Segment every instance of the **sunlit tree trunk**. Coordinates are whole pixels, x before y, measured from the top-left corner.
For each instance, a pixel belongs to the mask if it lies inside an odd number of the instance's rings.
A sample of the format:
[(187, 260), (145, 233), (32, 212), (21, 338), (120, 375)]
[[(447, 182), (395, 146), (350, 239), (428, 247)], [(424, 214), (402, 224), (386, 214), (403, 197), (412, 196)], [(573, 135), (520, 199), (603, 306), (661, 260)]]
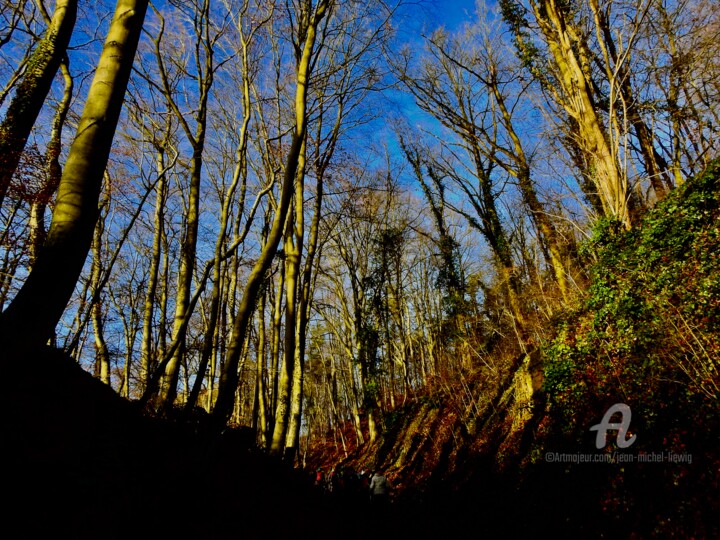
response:
[(565, 8), (553, 0), (531, 1), (535, 17), (545, 38), (558, 74), (558, 82), (560, 86), (554, 93), (554, 97), (578, 126), (578, 145), (587, 156), (587, 160), (592, 166), (591, 177), (595, 184), (607, 216), (616, 219), (629, 229), (632, 225), (628, 204), (629, 198), (627, 179), (619, 167), (616, 154), (611, 147), (607, 131), (598, 110), (588, 70), (590, 64), (589, 59), (585, 57), (586, 44), (581, 42), (580, 30), (566, 17)]
[(195, 78), (198, 84), (198, 102), (194, 117), (196, 124), (194, 132), (186, 119), (187, 114), (180, 110), (172, 91), (164, 65), (163, 54), (160, 49), (162, 32), (155, 41), (156, 54), (164, 91), (169, 104), (178, 119), (192, 148), (192, 152), (188, 188), (188, 200), (185, 219), (186, 224), (181, 245), (175, 304), (173, 340), (181, 340), (165, 370), (160, 387), (159, 406), (166, 410), (172, 406), (175, 400), (180, 369), (185, 351), (186, 320), (190, 315), (189, 306), (196, 261), (200, 212), (200, 186), (206, 137), (208, 102), (216, 68), (213, 61), (214, 53), (210, 28), (210, 7), (209, 0), (205, 0), (196, 6), (197, 12), (195, 26), (196, 35), (195, 60), (197, 71)]
[[(312, 300), (313, 284), (315, 277), (319, 230), (323, 199), (323, 183), (324, 171), (320, 170), (317, 176), (314, 211), (309, 237), (307, 253), (300, 282), (297, 329), (295, 350), (295, 371), (291, 398), (290, 419), (286, 444), (286, 451), (291, 453), (299, 448), (302, 417), (304, 377), (304, 368), (306, 349), (306, 336)], [(334, 135), (337, 137), (337, 128)]]
[(295, 120), (291, 143), (286, 162), (279, 202), (266, 243), (248, 277), (234, 323), (231, 341), (221, 375), (218, 396), (213, 414), (218, 425), (224, 424), (233, 412), (238, 381), (238, 368), (242, 347), (262, 283), (275, 255), (280, 240), (283, 234), (291, 201), (301, 152), (305, 141), (307, 126), (307, 89), (310, 79), (311, 69), (318, 26), (330, 7), (331, 0), (321, 0), (315, 8), (314, 13), (307, 12), (307, 25), (304, 30), (302, 52), (297, 65), (296, 72), (297, 86), (295, 100)]
[(241, 50), (242, 60), (242, 87), (243, 121), (240, 128), (238, 145), (236, 155), (235, 167), (231, 181), (221, 207), (220, 228), (216, 243), (214, 256), (215, 264), (213, 271), (213, 286), (211, 297), (209, 320), (205, 330), (205, 339), (195, 384), (189, 397), (187, 408), (193, 407), (197, 401), (209, 361), (215, 350), (214, 346), (220, 312), (222, 275), (223, 268), (222, 261), (231, 215), (231, 209), (235, 200), (235, 194), (240, 186), (240, 199), (237, 205), (238, 216), (243, 214), (247, 187), (247, 153), (249, 125), (252, 113), (251, 108), (249, 52), (249, 43), (248, 38), (242, 38)]
[[(110, 354), (104, 334), (104, 318), (102, 298), (97, 297), (91, 307), (91, 317), (92, 321), (95, 347), (95, 371), (100, 380), (110, 386)], [(93, 238), (92, 247), (92, 267), (90, 281), (90, 291), (97, 291), (101, 286), (101, 279), (103, 271), (103, 262), (102, 247), (105, 230), (102, 212), (108, 205), (109, 201), (105, 196), (101, 204), (100, 215)]]
[(304, 143), (298, 161), (298, 179), (295, 184), (295, 191), (296, 195), (294, 219), (288, 219), (284, 243), (285, 265), (285, 289), (286, 293), (285, 316), (284, 354), (279, 382), (277, 403), (274, 428), (270, 450), (270, 454), (278, 456), (282, 454), (286, 440), (286, 436), (290, 413), (293, 380), (298, 361), (296, 347), (297, 333), (298, 285), (300, 261), (302, 247), (303, 211), (304, 159)]
[(157, 150), (156, 163), (157, 172), (159, 176), (156, 188), (156, 198), (153, 222), (154, 233), (150, 256), (150, 267), (148, 273), (148, 281), (145, 297), (142, 321), (140, 378), (141, 392), (145, 387), (149, 376), (154, 368), (153, 349), (153, 325), (158, 289), (158, 285), (162, 252), (162, 241), (165, 225), (165, 206), (167, 194), (167, 182), (165, 166), (165, 149), (160, 146)]
[(104, 173), (121, 109), (148, 2), (144, 0), (119, 0), (79, 124), (75, 139), (71, 147), (59, 187), (53, 218), (46, 242), (23, 286), (0, 320), (3, 337), (17, 343), (21, 342), (43, 344), (51, 337), (73, 292), (89, 250), (98, 214), (98, 201)]

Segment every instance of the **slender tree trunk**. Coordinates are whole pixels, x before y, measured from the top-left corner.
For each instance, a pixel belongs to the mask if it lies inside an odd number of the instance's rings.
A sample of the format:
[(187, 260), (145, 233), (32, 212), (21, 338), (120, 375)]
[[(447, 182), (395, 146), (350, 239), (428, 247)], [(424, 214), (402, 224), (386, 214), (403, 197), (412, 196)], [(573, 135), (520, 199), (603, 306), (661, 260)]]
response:
[[(195, 59), (197, 70), (196, 79), (198, 83), (199, 101), (195, 115), (196, 125), (194, 135), (173, 97), (160, 50), (160, 36), (155, 42), (156, 51), (165, 93), (170, 105), (184, 130), (193, 150), (190, 172), (186, 226), (182, 240), (176, 292), (173, 340), (180, 339), (180, 343), (166, 367), (161, 383), (159, 397), (159, 406), (166, 410), (172, 407), (175, 400), (179, 374), (185, 352), (185, 337), (187, 326), (185, 319), (190, 316), (189, 307), (193, 278), (195, 272), (200, 212), (200, 189), (206, 133), (208, 100), (214, 77), (213, 52), (212, 44), (207, 43), (206, 29), (210, 24), (209, 0), (205, 0), (197, 17)], [(198, 51), (205, 49), (205, 57), (203, 62)], [(216, 267), (215, 273), (222, 270)], [(212, 334), (208, 337), (212, 340)]]
[(307, 88), (310, 78), (314, 48), (318, 26), (328, 10), (331, 0), (321, 0), (316, 7), (307, 27), (301, 56), (297, 66), (297, 84), (295, 104), (295, 126), (285, 168), (279, 203), (267, 241), (248, 278), (233, 327), (233, 334), (221, 378), (217, 402), (213, 414), (218, 426), (225, 424), (232, 413), (238, 381), (237, 371), (242, 347), (261, 285), (276, 253), (279, 242), (282, 236), (290, 204), (301, 151), (306, 137), (307, 123)]
[[(284, 355), (278, 390), (278, 401), (275, 414), (275, 422), (270, 451), (271, 455), (280, 456), (283, 451), (290, 412), (290, 404), (294, 370), (296, 365), (297, 299), (299, 270), (302, 244), (298, 243), (293, 231), (294, 219), (288, 219), (284, 245), (285, 261), (285, 289), (286, 293), (285, 316)], [(302, 205), (298, 210), (296, 198), (295, 218), (301, 222), (303, 218), (298, 215), (303, 213)], [(295, 189), (296, 193), (300, 190), (301, 182), (298, 178)], [(299, 170), (298, 176), (305, 174)]]
[(282, 311), (285, 283), (285, 264), (280, 264), (279, 272), (272, 314), (272, 339), (271, 358), (270, 375), (271, 385), (270, 400), (268, 411), (271, 416), (268, 428), (268, 439), (270, 440), (274, 431), (275, 417), (278, 401), (280, 370)]
[(158, 288), (158, 283), (162, 251), (162, 238), (165, 225), (164, 208), (166, 200), (166, 187), (165, 154), (163, 148), (158, 148), (156, 161), (158, 174), (160, 175), (156, 189), (156, 199), (153, 223), (154, 229), (153, 242), (150, 257), (150, 267), (148, 273), (148, 281), (144, 304), (143, 317), (143, 324), (141, 342), (141, 367), (140, 378), (141, 392), (143, 391), (152, 370), (152, 353), (153, 324)]
[[(296, 338), (295, 369), (291, 399), (290, 416), (286, 445), (286, 453), (299, 448), (302, 419), (302, 411), (306, 341), (306, 337), (313, 292), (313, 284), (316, 273), (315, 262), (317, 253), (319, 230), (323, 199), (323, 193), (324, 171), (322, 169), (317, 175), (317, 181), (313, 219), (311, 225), (307, 253), (300, 282), (297, 329)], [(296, 224), (296, 231), (298, 243), (303, 234), (302, 224)], [(337, 137), (339, 126), (338, 122), (335, 132), (335, 137)], [(328, 160), (330, 156), (326, 156)]]
[(234, 173), (221, 208), (220, 230), (216, 243), (214, 256), (215, 264), (213, 271), (213, 289), (211, 295), (210, 318), (205, 332), (206, 338), (203, 348), (195, 384), (190, 395), (187, 405), (188, 409), (195, 406), (210, 358), (215, 350), (214, 343), (220, 313), (221, 275), (223, 270), (222, 261), (223, 250), (226, 243), (227, 231), (231, 215), (231, 209), (238, 186), (242, 183), (240, 204), (237, 213), (242, 215), (247, 184), (247, 159), (248, 129), (251, 117), (249, 60), (248, 56), (247, 43), (243, 43), (243, 108), (244, 118), (241, 126)]
[[(190, 189), (186, 229), (181, 249), (180, 260), (180, 267), (178, 272), (175, 305), (174, 325), (172, 335), (174, 340), (186, 333), (185, 317), (189, 316), (188, 312), (196, 260), (197, 240), (199, 220), (200, 183), (202, 163), (202, 149), (197, 148), (194, 152), (192, 169), (190, 177)], [(183, 335), (180, 343), (166, 368), (162, 379), (160, 391), (160, 408), (171, 408), (175, 400), (178, 380), (183, 357), (186, 349)]]
[[(96, 358), (95, 367), (95, 371), (100, 380), (109, 386), (110, 384), (110, 357), (109, 350), (104, 335), (104, 318), (102, 301), (99, 297), (91, 307), (91, 317), (93, 325)], [(102, 266), (102, 242), (104, 234), (104, 222), (101, 209), (101, 217), (98, 221), (95, 232), (92, 244), (92, 259), (91, 284), (90, 289), (94, 294), (101, 285), (101, 279), (103, 271)], [(108, 200), (104, 200), (101, 205), (103, 208), (107, 207)]]
[(265, 316), (266, 293), (264, 291), (259, 300), (258, 319), (258, 337), (256, 382), (257, 406), (257, 414), (258, 422), (256, 431), (260, 434), (261, 443), (263, 448), (268, 448), (270, 434), (269, 431), (267, 394), (266, 373), (266, 336), (264, 316)]

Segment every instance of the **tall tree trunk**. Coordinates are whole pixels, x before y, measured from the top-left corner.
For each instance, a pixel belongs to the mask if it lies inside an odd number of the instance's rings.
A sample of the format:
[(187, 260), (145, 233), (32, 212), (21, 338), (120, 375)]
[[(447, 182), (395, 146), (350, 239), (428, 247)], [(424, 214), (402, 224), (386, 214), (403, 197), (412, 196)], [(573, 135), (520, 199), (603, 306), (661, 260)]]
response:
[(231, 342), (221, 376), (218, 397), (213, 413), (218, 427), (225, 424), (232, 413), (238, 381), (238, 367), (242, 346), (262, 283), (276, 253), (282, 235), (291, 201), (298, 164), (307, 129), (307, 89), (310, 78), (315, 41), (319, 23), (326, 14), (332, 0), (320, 0), (315, 9), (315, 13), (310, 15), (304, 38), (302, 53), (296, 69), (297, 83), (295, 102), (295, 122), (293, 135), (285, 167), (280, 199), (267, 241), (248, 278), (234, 323)]
[(566, 17), (565, 8), (554, 0), (533, 0), (532, 4), (535, 16), (545, 37), (559, 75), (558, 80), (561, 87), (555, 94), (560, 104), (577, 124), (579, 133), (578, 145), (586, 155), (593, 168), (592, 178), (602, 201), (605, 214), (619, 221), (628, 229), (632, 226), (631, 217), (628, 205), (629, 199), (627, 180), (620, 170), (617, 158), (609, 143), (608, 135), (598, 111), (589, 76), (584, 68), (590, 62), (582, 56), (584, 44), (578, 42), (577, 28)]
[(95, 300), (91, 308), (91, 317), (92, 318), (96, 357), (95, 362), (95, 370), (96, 374), (103, 383), (110, 385), (110, 356), (108, 347), (104, 335), (104, 317), (101, 297), (97, 296), (97, 290), (101, 285), (101, 280), (103, 271), (102, 264), (102, 241), (104, 234), (104, 221), (102, 215), (103, 208), (106, 208), (109, 201), (105, 197), (101, 205), (101, 216), (97, 224), (94, 235), (92, 245), (92, 267), (90, 280), (91, 284), (90, 289), (93, 293)]
[[(288, 454), (292, 454), (299, 449), (302, 414), (306, 337), (313, 292), (313, 284), (316, 274), (315, 263), (318, 245), (319, 230), (323, 199), (324, 171), (322, 165), (317, 176), (314, 212), (310, 230), (307, 253), (300, 282), (298, 304), (298, 316), (295, 349), (295, 370), (292, 390), (290, 412), (290, 420), (285, 447)], [(299, 239), (303, 234), (301, 224), (296, 226), (296, 232)], [(337, 138), (339, 127), (339, 119), (333, 137)], [(332, 150), (324, 162), (326, 166), (332, 154)], [(293, 455), (288, 455), (288, 459), (292, 459)]]
[(163, 148), (157, 148), (156, 164), (159, 177), (156, 189), (156, 198), (153, 222), (154, 228), (153, 242), (150, 257), (150, 267), (148, 273), (148, 281), (144, 304), (141, 343), (141, 360), (140, 383), (142, 392), (154, 367), (152, 356), (153, 321), (158, 289), (158, 283), (162, 251), (162, 238), (165, 225), (164, 208), (166, 200), (166, 189), (165, 152)]
[(73, 292), (89, 250), (98, 214), (98, 202), (103, 177), (120, 113), (147, 7), (148, 0), (119, 0), (79, 124), (76, 137), (71, 147), (60, 184), (53, 218), (46, 242), (24, 285), (0, 319), (0, 326), (3, 338), (12, 342), (43, 344), (49, 340)]
[(11, 179), (16, 169), (28, 138), (42, 108), (55, 76), (65, 55), (75, 25), (77, 9), (77, 0), (56, 0), (56, 7), (48, 28), (30, 58), (23, 80), (18, 86), (15, 94), (7, 110), (5, 118), (0, 126), (0, 206), (2, 206)]
[[(172, 407), (176, 397), (178, 379), (185, 352), (185, 336), (187, 329), (186, 319), (191, 315), (189, 308), (193, 278), (195, 271), (200, 211), (200, 189), (206, 133), (208, 100), (214, 77), (213, 52), (212, 44), (208, 43), (207, 29), (210, 24), (209, 0), (205, 0), (197, 16), (195, 58), (197, 73), (199, 100), (195, 117), (196, 125), (194, 134), (173, 97), (172, 92), (164, 66), (160, 49), (161, 34), (155, 41), (155, 48), (166, 98), (184, 130), (193, 150), (190, 172), (186, 226), (182, 240), (176, 292), (173, 341), (180, 339), (180, 343), (165, 369), (160, 386), (159, 407), (166, 410)], [(200, 55), (199, 50), (205, 50), (204, 60)], [(215, 271), (221, 272), (216, 266)]]
[[(300, 207), (297, 206), (298, 202), (297, 197), (295, 204), (295, 219), (288, 219), (284, 245), (285, 261), (285, 289), (286, 293), (285, 314), (285, 328), (282, 369), (280, 376), (274, 428), (270, 450), (271, 455), (280, 456), (283, 451), (290, 412), (290, 405), (294, 371), (296, 363), (297, 312), (298, 304), (297, 297), (300, 261), (302, 246), (302, 238), (298, 239), (294, 232), (302, 226), (302, 181), (299, 177), (295, 185), (296, 198), (300, 192)], [(298, 170), (298, 177), (303, 176), (305, 172)], [(300, 162), (304, 162), (304, 158), (300, 157)], [(300, 156), (304, 153), (302, 150)]]
[(280, 263), (278, 277), (272, 311), (272, 334), (270, 376), (270, 395), (268, 411), (270, 416), (270, 420), (268, 424), (268, 440), (270, 441), (274, 431), (275, 417), (275, 412), (277, 408), (279, 388), (281, 344), (282, 312), (285, 284), (285, 265)]
[(247, 188), (247, 152), (249, 125), (251, 117), (249, 60), (247, 42), (243, 42), (243, 65), (242, 69), (243, 91), (243, 122), (240, 129), (235, 166), (232, 179), (221, 208), (220, 226), (214, 254), (215, 264), (213, 271), (213, 289), (211, 295), (210, 317), (205, 332), (206, 337), (195, 383), (187, 403), (188, 410), (195, 406), (210, 358), (215, 351), (214, 340), (220, 315), (221, 277), (223, 269), (222, 264), (222, 258), (227, 236), (227, 231), (231, 216), (231, 210), (238, 186), (242, 185), (240, 200), (237, 211), (240, 216), (244, 210), (244, 201)]

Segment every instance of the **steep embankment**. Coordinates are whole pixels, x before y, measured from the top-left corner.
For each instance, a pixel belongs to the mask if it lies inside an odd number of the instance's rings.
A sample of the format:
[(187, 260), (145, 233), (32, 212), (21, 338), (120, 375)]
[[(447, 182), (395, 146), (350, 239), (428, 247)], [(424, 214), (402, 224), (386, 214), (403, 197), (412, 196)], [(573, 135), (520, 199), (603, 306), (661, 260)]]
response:
[[(6, 383), (2, 395), (2, 411), (5, 501), (2, 507), (4, 537), (11, 538), (43, 538), (104, 539), (151, 538), (202, 539), (249, 538), (330, 537), (315, 533), (323, 503), (303, 477), (251, 449), (243, 433), (230, 430), (219, 436), (212, 436), (198, 424), (181, 424), (149, 417), (82, 369), (63, 353), (47, 348), (33, 349), (6, 346), (0, 353)], [(323, 523), (335, 523), (335, 516), (324, 516)]]
[[(697, 178), (678, 189), (645, 216), (641, 224), (629, 233), (608, 222), (599, 224), (583, 255), (592, 261), (591, 284), (574, 312), (566, 314), (552, 329), (553, 338), (537, 350), (508, 362), (504, 370), (491, 376), (481, 369), (470, 379), (410, 402), (387, 416), (384, 436), (376, 444), (359, 448), (340, 463), (358, 468), (377, 465), (388, 471), (402, 497), (424, 498), (427, 508), (448, 518), (444, 523), (473, 526), (475, 531), (514, 536), (531, 531), (573, 537), (621, 536), (703, 538), (720, 537), (720, 292), (720, 163), (716, 162)], [(616, 430), (608, 430), (606, 444), (598, 449), (596, 425), (601, 423), (608, 408), (619, 403), (629, 406), (629, 431), (619, 439), (636, 437), (630, 446), (620, 447)], [(619, 412), (611, 420), (620, 423)]]

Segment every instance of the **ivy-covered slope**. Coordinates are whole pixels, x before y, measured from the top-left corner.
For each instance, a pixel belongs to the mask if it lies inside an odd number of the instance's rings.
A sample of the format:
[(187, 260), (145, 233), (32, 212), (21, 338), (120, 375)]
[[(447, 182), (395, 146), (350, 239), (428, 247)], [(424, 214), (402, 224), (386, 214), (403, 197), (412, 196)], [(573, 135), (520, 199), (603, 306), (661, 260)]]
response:
[[(559, 326), (556, 338), (544, 350), (546, 413), (535, 435), (534, 451), (524, 459), (535, 463), (546, 458), (548, 451), (581, 452), (614, 462), (596, 466), (604, 478), (598, 494), (601, 514), (646, 537), (717, 537), (720, 512), (720, 202), (720, 162), (715, 162), (702, 174), (681, 187), (645, 216), (640, 226), (629, 232), (621, 232), (613, 223), (600, 223), (586, 251), (597, 259), (592, 268), (592, 280), (583, 306)], [(632, 416), (627, 437), (636, 436), (635, 442), (627, 448), (617, 447), (615, 431), (609, 431), (607, 447), (596, 449), (596, 433), (588, 428), (600, 423), (606, 410), (619, 402), (629, 406)], [(582, 477), (593, 465), (571, 464), (564, 469)]]
[(562, 325), (558, 337), (546, 350), (545, 387), (555, 409), (563, 413), (566, 428), (579, 427), (605, 406), (620, 401), (635, 404), (633, 411), (644, 429), (649, 431), (669, 413), (671, 417), (683, 411), (699, 422), (693, 429), (700, 428), (704, 420), (716, 417), (720, 396), (720, 189), (720, 162), (716, 162), (697, 178), (678, 189), (647, 215), (640, 226), (630, 232), (619, 233), (613, 223), (601, 223), (586, 249), (598, 258), (592, 269), (592, 281), (585, 306)]

